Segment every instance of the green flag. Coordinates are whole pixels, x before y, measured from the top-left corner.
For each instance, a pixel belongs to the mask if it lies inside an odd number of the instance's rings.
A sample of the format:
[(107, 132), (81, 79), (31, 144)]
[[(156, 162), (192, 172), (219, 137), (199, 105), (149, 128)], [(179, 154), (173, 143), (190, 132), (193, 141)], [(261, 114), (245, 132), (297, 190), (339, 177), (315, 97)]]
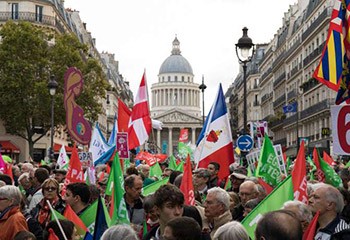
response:
[(263, 178), (265, 182), (274, 187), (278, 185), (278, 184), (281, 180), (281, 175), (277, 157), (276, 156), (272, 143), (270, 139), (266, 133), (264, 139), (264, 140), (257, 167), (256, 172), (257, 176), (261, 177)]
[(152, 194), (163, 185), (167, 184), (167, 183), (169, 179), (170, 178), (166, 178), (162, 179), (150, 184), (143, 188), (143, 196), (146, 196)]
[(185, 142), (179, 142), (178, 145), (178, 150), (179, 150), (178, 154), (181, 160), (182, 159), (186, 159), (188, 155), (190, 155), (192, 160), (193, 156), (192, 158), (193, 155), (192, 150), (190, 146), (189, 145), (184, 143)]
[(95, 200), (80, 216), (80, 218), (88, 229), (91, 234), (92, 236), (94, 232), (95, 222), (97, 211), (97, 206), (98, 200)]
[(230, 178), (228, 177), (226, 181), (224, 189), (227, 191), (227, 190), (231, 189), (232, 185)]
[(254, 232), (258, 221), (262, 216), (264, 214), (271, 211), (279, 210), (283, 205), (287, 201), (294, 199), (293, 192), (293, 185), (291, 176), (288, 176), (285, 180), (278, 185), (269, 195), (245, 217), (241, 223), (247, 231), (251, 239), (255, 239)]
[(331, 185), (337, 188), (343, 186), (341, 178), (339, 176), (329, 164), (327, 164), (320, 156), (319, 160), (321, 169), (323, 172), (325, 176), (325, 181), (326, 183)]
[(181, 161), (177, 167), (176, 170), (179, 171), (183, 172), (184, 170), (184, 161)]
[(345, 168), (349, 168), (350, 166), (350, 159), (344, 167)]
[(150, 171), (149, 176), (152, 177), (157, 177), (159, 180), (162, 176), (162, 170), (158, 162), (155, 163), (155, 164), (150, 167)]
[(126, 173), (126, 168), (127, 170), (130, 166), (130, 159), (124, 159), (124, 166), (123, 170), (125, 171), (123, 171), (125, 175)]
[(114, 207), (114, 213), (112, 217), (111, 224), (114, 225), (118, 223), (129, 223), (128, 213), (126, 207), (126, 205), (124, 197), (124, 179), (119, 158), (119, 155), (116, 151), (115, 156), (112, 165), (111, 173), (113, 180), (113, 186), (110, 188), (113, 188), (113, 194), (114, 199), (113, 203)]
[(172, 155), (170, 157), (169, 164), (168, 168), (172, 170), (176, 170), (177, 166), (175, 157)]

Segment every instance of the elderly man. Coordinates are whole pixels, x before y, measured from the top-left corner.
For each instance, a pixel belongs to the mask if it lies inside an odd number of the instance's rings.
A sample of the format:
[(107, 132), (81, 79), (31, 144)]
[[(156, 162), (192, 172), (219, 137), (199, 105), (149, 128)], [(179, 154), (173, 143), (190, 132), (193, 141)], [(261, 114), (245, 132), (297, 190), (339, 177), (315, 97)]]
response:
[(279, 211), (274, 211), (266, 213), (258, 222), (255, 232), (255, 239), (264, 240), (277, 240), (281, 239), (286, 240), (302, 240), (302, 228), (299, 219), (295, 217), (294, 213), (286, 210), (277, 210)]
[(302, 225), (303, 232), (304, 232), (310, 223), (312, 219), (312, 213), (309, 207), (309, 206), (302, 202), (295, 200), (293, 201), (289, 201), (285, 202), (282, 209), (290, 211), (294, 213), (295, 215), (300, 221)]
[(196, 200), (201, 203), (202, 203), (205, 201), (207, 193), (208, 188), (207, 184), (209, 180), (210, 176), (210, 172), (206, 169), (202, 168), (199, 168), (193, 172), (193, 180), (192, 178), (195, 194)]
[(140, 170), (141, 173), (144, 177), (143, 183), (143, 187), (144, 187), (156, 181), (152, 180), (154, 179), (149, 178), (150, 170), (150, 166), (146, 164), (142, 164), (144, 165), (141, 165)]
[(207, 197), (204, 203), (204, 215), (201, 211), (203, 222), (203, 232), (209, 231), (212, 239), (218, 228), (232, 220), (232, 216), (229, 209), (230, 201), (230, 197), (228, 193), (224, 190), (219, 187), (215, 187), (208, 190)]
[(242, 205), (244, 206), (248, 200), (254, 199), (258, 197), (259, 191), (257, 184), (256, 184), (252, 181), (249, 180), (244, 182), (240, 185), (239, 192), (239, 196), (241, 200)]
[(342, 195), (339, 190), (332, 186), (324, 183), (314, 184), (314, 190), (310, 196), (309, 201), (309, 205), (313, 213), (320, 212), (318, 220), (318, 226), (316, 234), (314, 239), (330, 239), (332, 235), (346, 229), (349, 229), (350, 227), (344, 220), (340, 219), (339, 215), (342, 211), (344, 207), (344, 201)]

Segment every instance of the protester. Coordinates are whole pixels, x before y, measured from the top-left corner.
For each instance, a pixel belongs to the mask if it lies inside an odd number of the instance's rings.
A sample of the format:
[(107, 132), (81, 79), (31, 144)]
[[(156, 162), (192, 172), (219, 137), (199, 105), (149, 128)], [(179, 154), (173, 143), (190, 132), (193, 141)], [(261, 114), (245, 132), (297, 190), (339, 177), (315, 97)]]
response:
[(219, 179), (218, 174), (218, 173), (220, 169), (220, 164), (216, 162), (213, 161), (208, 164), (207, 168), (210, 174), (210, 177), (208, 182), (207, 183), (208, 189), (215, 187), (221, 187), (223, 188), (225, 184), (225, 182), (223, 182)]
[(91, 194), (90, 195), (89, 186), (85, 183), (71, 183), (67, 185), (67, 187), (66, 192), (64, 200), (65, 200), (66, 204), (69, 204), (73, 211), (79, 216), (88, 208)]
[(64, 183), (67, 172), (65, 169), (54, 169), (53, 172), (55, 174), (54, 178), (59, 182), (57, 183)]
[(259, 189), (258, 191), (258, 186), (252, 181), (249, 180), (244, 182), (240, 185), (239, 192), (239, 196), (241, 200), (242, 205), (244, 206), (248, 200), (254, 199), (258, 197)]
[(23, 231), (27, 231), (28, 228), (25, 217), (23, 215), (20, 210), (20, 207), (22, 195), (20, 191), (16, 186), (7, 185), (0, 188), (0, 230), (1, 228), (0, 234), (0, 238), (5, 240), (9, 239), (13, 239), (18, 232)]
[(112, 226), (105, 231), (101, 238), (101, 240), (138, 240), (138, 238), (136, 234), (132, 228), (128, 225), (124, 224), (122, 224), (118, 225)]
[(124, 197), (130, 223), (132, 223), (136, 231), (140, 230), (142, 226), (144, 218), (144, 212), (141, 194), (143, 184), (142, 179), (140, 176), (135, 175), (131, 175), (124, 179), (124, 185), (125, 193)]
[(309, 198), (309, 204), (310, 208), (313, 213), (320, 212), (318, 220), (318, 228), (314, 239), (330, 239), (331, 235), (332, 235), (346, 229), (349, 229), (350, 227), (344, 220), (340, 218), (340, 214), (344, 207), (344, 201), (342, 196), (338, 189), (330, 185), (322, 183), (313, 185), (315, 189)]
[(248, 200), (244, 206), (244, 208), (243, 217), (246, 217), (259, 203), (260, 202), (258, 198), (256, 198)]
[[(157, 226), (159, 225), (159, 221), (157, 213), (157, 209), (156, 209), (154, 196), (153, 194), (148, 196), (143, 199), (143, 207), (145, 214), (144, 218), (146, 221), (146, 227), (144, 223), (141, 230), (139, 233), (140, 238), (142, 238), (142, 236), (144, 233), (145, 232), (149, 232), (152, 228)], [(146, 228), (146, 229), (143, 228), (147, 227)]]
[(199, 225), (193, 218), (187, 217), (177, 217), (167, 222), (167, 223), (165, 227), (163, 235), (162, 235), (164, 240), (193, 240), (197, 239), (200, 240), (201, 238), (201, 229)]
[(30, 180), (34, 189), (34, 192), (31, 198), (28, 206), (28, 210), (30, 211), (42, 200), (43, 196), (42, 189), (42, 185), (45, 180), (49, 178), (49, 173), (47, 169), (41, 168), (39, 168), (30, 172)]
[[(55, 220), (53, 220), (48, 223), (45, 230), (44, 231), (43, 235), (43, 239), (46, 240), (54, 239), (52, 235), (56, 235), (58, 239), (65, 239), (58, 224)], [(63, 230), (65, 237), (66, 235), (67, 240), (75, 240), (77, 236), (75, 235), (77, 235), (74, 223), (68, 220), (58, 220)], [(51, 234), (51, 239), (50, 237)]]
[(249, 240), (249, 237), (247, 232), (244, 227), (240, 223), (236, 221), (231, 221), (233, 222), (229, 222), (218, 228), (218, 229), (214, 235), (213, 240)]
[(247, 177), (247, 175), (246, 177), (247, 172), (245, 168), (240, 167), (235, 169), (234, 169), (230, 176), (231, 185), (232, 185), (231, 189), (228, 190), (231, 191), (238, 193), (239, 191), (240, 186), (244, 181)]
[(202, 204), (205, 201), (207, 193), (208, 187), (207, 185), (210, 178), (210, 172), (206, 169), (202, 168), (199, 168), (193, 172), (193, 185), (195, 193), (195, 197), (198, 202)]
[(305, 232), (306, 229), (310, 223), (313, 217), (310, 209), (309, 206), (302, 202), (295, 200), (293, 201), (289, 201), (285, 202), (282, 209), (290, 211), (294, 213), (296, 217), (300, 220), (302, 227), (303, 232)]
[(204, 232), (209, 232), (211, 237), (212, 238), (219, 227), (232, 220), (232, 216), (229, 209), (230, 201), (230, 197), (228, 193), (220, 187), (215, 187), (208, 190), (208, 194), (203, 206), (204, 206), (204, 215), (202, 211), (203, 224), (203, 228)]
[(22, 231), (18, 232), (15, 236), (13, 240), (37, 240), (37, 239), (34, 234), (28, 231)]
[(43, 198), (32, 210), (31, 213), (32, 217), (37, 220), (43, 229), (45, 228), (48, 223), (51, 219), (51, 210), (49, 204), (46, 202), (49, 201), (53, 209), (57, 210), (62, 215), (65, 209), (65, 204), (61, 197), (59, 193), (59, 183), (54, 179), (50, 178), (45, 180), (42, 186)]
[(150, 166), (147, 164), (143, 164), (142, 166), (141, 164), (140, 171), (143, 177), (143, 187), (144, 187), (156, 181), (154, 180), (149, 177), (150, 171)]
[(258, 221), (257, 226), (255, 230), (255, 239), (276, 240), (281, 240), (279, 239), (288, 240), (302, 240), (302, 229), (300, 221), (295, 216), (292, 212), (285, 210), (277, 210), (279, 211), (274, 211), (264, 214), (262, 218)]
[(154, 203), (157, 209), (157, 214), (159, 217), (159, 226), (152, 228), (150, 232), (142, 239), (147, 240), (153, 239), (155, 240), (159, 240), (164, 233), (164, 230), (167, 223), (174, 218), (182, 216), (184, 210), (183, 206), (184, 202), (184, 196), (182, 192), (178, 188), (173, 185), (163, 185), (155, 192), (154, 197)]

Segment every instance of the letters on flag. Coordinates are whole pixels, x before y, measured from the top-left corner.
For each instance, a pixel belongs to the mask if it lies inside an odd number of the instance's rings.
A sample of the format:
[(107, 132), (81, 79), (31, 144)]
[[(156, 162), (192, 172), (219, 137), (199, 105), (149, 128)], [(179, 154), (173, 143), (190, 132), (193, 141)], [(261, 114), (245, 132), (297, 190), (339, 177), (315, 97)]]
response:
[(129, 149), (133, 149), (143, 144), (147, 141), (152, 129), (152, 124), (150, 116), (148, 100), (146, 77), (144, 72), (135, 100), (135, 104), (131, 113), (128, 128), (128, 137)]
[(81, 162), (80, 161), (78, 155), (77, 149), (75, 145), (74, 146), (72, 150), (72, 153), (70, 161), (63, 188), (62, 189), (61, 195), (63, 196), (65, 195), (66, 187), (68, 184), (76, 182), (84, 182), (84, 173)]
[(63, 144), (61, 147), (57, 161), (57, 163), (59, 166), (59, 168), (64, 169), (68, 168), (69, 159), (66, 152), (65, 147)]
[(294, 194), (294, 199), (305, 203), (306, 204), (308, 203), (307, 188), (306, 167), (305, 151), (304, 146), (304, 141), (302, 141), (292, 173), (292, 177)]
[(186, 160), (186, 164), (184, 170), (182, 181), (180, 187), (180, 189), (184, 195), (186, 205), (191, 205), (191, 206), (195, 205), (194, 189), (192, 179), (192, 169), (191, 164), (190, 157), (189, 154)]
[(220, 168), (218, 175), (220, 179), (223, 179), (229, 175), (229, 165), (234, 162), (234, 155), (231, 131), (226, 105), (225, 99), (222, 88), (221, 82), (219, 86), (218, 92), (213, 105), (206, 119), (202, 130), (198, 138), (197, 143), (197, 147), (194, 154), (194, 158), (196, 163), (198, 167), (206, 168), (209, 163), (213, 161), (219, 163), (221, 167)]

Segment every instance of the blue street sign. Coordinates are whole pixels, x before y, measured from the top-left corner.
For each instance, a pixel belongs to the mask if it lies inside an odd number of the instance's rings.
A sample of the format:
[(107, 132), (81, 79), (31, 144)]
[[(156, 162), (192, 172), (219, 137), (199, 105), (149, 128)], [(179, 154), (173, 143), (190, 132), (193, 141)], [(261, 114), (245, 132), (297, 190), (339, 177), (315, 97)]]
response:
[(240, 136), (237, 140), (237, 144), (238, 148), (242, 151), (250, 151), (252, 149), (253, 145), (253, 140), (250, 135), (244, 135)]

